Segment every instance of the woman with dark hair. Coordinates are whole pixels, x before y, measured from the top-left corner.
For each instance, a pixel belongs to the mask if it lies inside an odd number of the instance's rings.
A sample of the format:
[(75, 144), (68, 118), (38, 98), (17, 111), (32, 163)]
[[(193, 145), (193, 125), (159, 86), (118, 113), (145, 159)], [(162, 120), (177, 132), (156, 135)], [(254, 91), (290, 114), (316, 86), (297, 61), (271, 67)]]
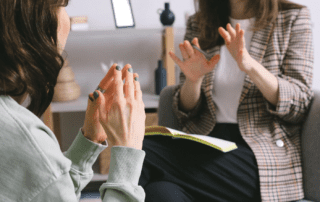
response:
[[(64, 8), (68, 4), (68, 0), (0, 0), (0, 36), (0, 129), (0, 201), (7, 202), (20, 202), (24, 201), (37, 202), (51, 201), (58, 202), (74, 202), (79, 201), (81, 190), (89, 183), (93, 176), (92, 166), (98, 156), (107, 146), (107, 136), (109, 144), (114, 145), (111, 150), (111, 161), (108, 181), (100, 187), (102, 201), (144, 201), (144, 191), (138, 184), (145, 153), (141, 150), (145, 127), (145, 115), (138, 75), (134, 74), (131, 65), (126, 65), (122, 70), (115, 63), (103, 80), (104, 85), (89, 96), (84, 125), (79, 132), (71, 146), (66, 152), (62, 153), (55, 135), (44, 124), (39, 118), (49, 105), (52, 99), (59, 72), (65, 61), (61, 55), (66, 43), (70, 28), (70, 20)], [(30, 101), (27, 109), (21, 105), (29, 95)]]
[[(199, 0), (196, 14), (189, 18), (184, 43), (180, 44), (183, 62), (171, 52), (171, 56), (181, 69), (180, 85), (175, 89), (173, 109), (184, 132), (211, 136), (235, 142), (239, 148), (226, 154), (200, 144), (182, 140), (174, 140), (164, 137), (145, 137), (143, 149), (147, 152), (139, 184), (146, 190), (146, 201), (251, 201), (294, 201), (304, 199), (301, 161), (300, 134), (303, 122), (308, 112), (313, 95), (311, 88), (312, 83), (313, 53), (310, 15), (308, 9), (303, 6), (284, 0)], [(207, 58), (192, 46), (193, 45), (207, 52)]]

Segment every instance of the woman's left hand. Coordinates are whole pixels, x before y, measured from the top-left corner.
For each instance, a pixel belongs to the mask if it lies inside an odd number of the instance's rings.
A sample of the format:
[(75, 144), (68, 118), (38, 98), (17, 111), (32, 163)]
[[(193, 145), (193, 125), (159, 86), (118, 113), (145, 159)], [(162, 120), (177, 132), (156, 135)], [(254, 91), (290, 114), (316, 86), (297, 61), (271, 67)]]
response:
[[(96, 143), (102, 143), (106, 140), (107, 136), (106, 132), (105, 131), (100, 123), (99, 108), (100, 107), (97, 103), (96, 98), (99, 94), (96, 92), (94, 93), (90, 93), (86, 112), (84, 124), (82, 128), (82, 132), (85, 137), (90, 140)], [(113, 92), (114, 90), (111, 82), (107, 82), (106, 90), (105, 94), (107, 94), (106, 98), (110, 101), (112, 101), (113, 97)], [(115, 69), (117, 65), (118, 64), (113, 64), (104, 78), (104, 80), (111, 81), (113, 80), (114, 76)]]
[[(90, 140), (96, 143), (102, 143), (106, 141), (107, 135), (105, 131), (100, 123), (100, 120), (99, 107), (101, 107), (97, 102), (97, 98), (99, 95), (96, 89), (95, 93), (90, 93), (89, 96), (87, 108), (85, 118), (84, 124), (82, 128), (82, 132), (85, 137)], [(105, 98), (106, 107), (105, 105), (106, 111), (107, 109), (108, 111), (111, 106), (113, 100), (113, 96), (115, 89), (114, 82), (112, 82), (114, 78), (116, 69), (117, 65), (118, 64), (113, 64), (109, 70), (107, 74), (103, 79), (108, 81), (105, 87), (105, 93), (102, 94)], [(125, 72), (129, 69), (126, 66), (120, 71)], [(124, 78), (123, 76), (122, 81)]]
[(236, 61), (241, 71), (247, 72), (251, 70), (251, 61), (253, 60), (249, 54), (245, 46), (244, 30), (241, 29), (239, 23), (237, 24), (235, 30), (228, 22), (226, 31), (224, 28), (220, 27), (218, 31), (225, 41), (226, 46), (232, 56)]

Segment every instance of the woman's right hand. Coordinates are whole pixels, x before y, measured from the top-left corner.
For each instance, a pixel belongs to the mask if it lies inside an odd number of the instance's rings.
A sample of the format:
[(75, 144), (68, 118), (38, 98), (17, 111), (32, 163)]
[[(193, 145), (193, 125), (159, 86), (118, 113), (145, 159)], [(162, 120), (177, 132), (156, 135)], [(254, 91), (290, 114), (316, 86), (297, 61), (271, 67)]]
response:
[[(112, 101), (108, 100), (108, 95), (103, 96), (103, 94), (99, 91), (98, 105), (100, 105), (99, 112), (101, 124), (107, 134), (107, 139), (109, 143), (114, 146), (122, 146), (129, 147), (141, 150), (144, 137), (145, 127), (145, 117), (146, 119), (144, 104), (142, 100), (142, 93), (138, 79), (138, 74), (134, 74), (130, 65), (126, 65), (122, 76), (122, 71), (114, 70), (114, 79), (112, 84), (113, 88), (111, 97)], [(125, 78), (125, 84), (123, 84), (123, 78)]]
[[(216, 55), (209, 60), (211, 61), (208, 61), (204, 55), (197, 50), (194, 49), (191, 45), (189, 41), (184, 41), (184, 43), (181, 43), (179, 46), (184, 61), (182, 61), (171, 51), (170, 50), (169, 54), (176, 64), (178, 64), (182, 72), (183, 72), (187, 79), (194, 83), (195, 83), (202, 80), (205, 74), (206, 74), (214, 69), (220, 58), (220, 56)], [(200, 46), (197, 38), (194, 38), (192, 42), (195, 45), (199, 48), (200, 48)]]

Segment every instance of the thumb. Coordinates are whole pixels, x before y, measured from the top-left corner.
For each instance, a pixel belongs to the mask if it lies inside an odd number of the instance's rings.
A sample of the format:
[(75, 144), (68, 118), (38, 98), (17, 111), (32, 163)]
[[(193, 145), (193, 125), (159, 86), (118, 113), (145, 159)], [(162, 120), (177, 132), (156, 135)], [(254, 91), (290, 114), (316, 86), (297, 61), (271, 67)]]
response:
[(219, 62), (220, 58), (220, 55), (218, 54), (214, 56), (209, 60), (211, 61), (208, 61), (208, 65), (211, 70), (213, 70), (218, 62)]
[(94, 93), (90, 93), (89, 96), (88, 104), (87, 109), (87, 114), (91, 117), (96, 121), (99, 121), (99, 108), (101, 105), (103, 97), (102, 93), (100, 91), (96, 90)]
[(196, 37), (192, 40), (192, 44), (193, 44), (199, 48), (200, 49), (199, 41), (197, 37)]
[(90, 94), (89, 96), (94, 99), (92, 100), (94, 101), (89, 101), (91, 106), (90, 110), (95, 114), (98, 115), (97, 118), (99, 122), (99, 118), (105, 119), (106, 117), (106, 113), (105, 98), (102, 92), (98, 90), (94, 91), (96, 92)]

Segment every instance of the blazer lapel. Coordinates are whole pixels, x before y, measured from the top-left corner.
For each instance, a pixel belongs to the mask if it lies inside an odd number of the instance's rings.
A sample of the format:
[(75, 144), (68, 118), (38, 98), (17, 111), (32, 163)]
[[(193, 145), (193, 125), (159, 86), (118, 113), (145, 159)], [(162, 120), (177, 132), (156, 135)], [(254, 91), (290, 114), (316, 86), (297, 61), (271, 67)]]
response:
[[(272, 23), (269, 25), (265, 28), (261, 30), (254, 32), (250, 45), (250, 48), (249, 53), (254, 60), (258, 61), (261, 65), (270, 39), (272, 35), (273, 25)], [(253, 83), (249, 76), (247, 75), (246, 74), (244, 85), (241, 96), (239, 102), (239, 106), (243, 100), (248, 93)]]

